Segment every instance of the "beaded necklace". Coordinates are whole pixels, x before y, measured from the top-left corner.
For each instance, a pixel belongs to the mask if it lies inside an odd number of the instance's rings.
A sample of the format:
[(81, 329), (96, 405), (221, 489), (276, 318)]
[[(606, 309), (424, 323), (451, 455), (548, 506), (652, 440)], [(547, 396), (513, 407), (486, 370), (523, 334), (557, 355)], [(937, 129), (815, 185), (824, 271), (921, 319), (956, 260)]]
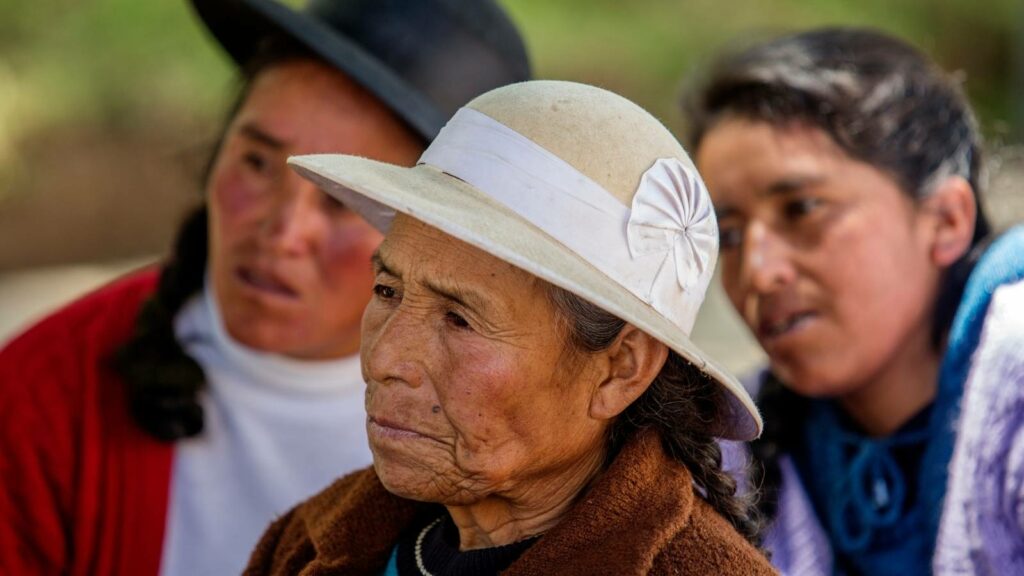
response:
[(435, 520), (423, 528), (417, 537), (414, 548), (414, 555), (416, 564), (422, 576), (433, 576), (433, 574), (427, 570), (423, 561), (422, 548), (424, 539), (431, 529), (442, 521), (443, 517), (440, 517)]
[[(477, 556), (477, 560), (472, 560), (469, 568), (465, 563), (461, 563), (461, 567), (456, 569), (464, 574), (468, 567), (471, 573), (477, 573), (481, 568), (479, 564), (481, 554), (493, 556), (495, 554), (506, 559), (503, 566), (499, 560), (499, 566), (494, 566), (495, 570), (504, 570), (507, 566), (511, 562), (543, 535), (543, 533), (533, 535), (513, 543), (477, 551), (468, 551), (463, 554)], [(443, 522), (445, 517), (441, 516), (422, 528), (416, 537), (413, 548), (413, 559), (419, 573), (423, 576), (435, 576), (428, 568), (424, 556), (424, 549), (426, 545), (430, 554), (428, 537), (434, 528)]]

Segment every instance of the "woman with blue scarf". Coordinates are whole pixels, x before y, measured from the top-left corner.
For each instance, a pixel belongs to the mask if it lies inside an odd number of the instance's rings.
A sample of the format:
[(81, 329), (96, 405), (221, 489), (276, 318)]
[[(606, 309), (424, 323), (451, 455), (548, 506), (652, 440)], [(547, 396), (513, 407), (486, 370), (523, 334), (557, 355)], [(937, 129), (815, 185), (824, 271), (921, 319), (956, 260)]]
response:
[(993, 235), (980, 204), (981, 145), (975, 119), (957, 84), (921, 53), (898, 39), (864, 29), (821, 29), (784, 37), (724, 58), (689, 101), (691, 147), (716, 205), (720, 232), (722, 279), (727, 295), (771, 360), (756, 381), (765, 434), (751, 444), (751, 483), (764, 489), (761, 507), (769, 522), (765, 544), (783, 574), (1024, 574), (1024, 439), (1024, 363), (1019, 358), (1024, 336), (1024, 229)]

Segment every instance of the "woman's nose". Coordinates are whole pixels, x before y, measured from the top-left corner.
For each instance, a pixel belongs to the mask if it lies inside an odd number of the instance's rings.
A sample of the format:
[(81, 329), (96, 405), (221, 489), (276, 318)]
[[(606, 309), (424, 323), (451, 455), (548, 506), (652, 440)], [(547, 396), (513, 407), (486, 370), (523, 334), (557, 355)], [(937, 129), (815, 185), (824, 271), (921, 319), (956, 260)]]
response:
[(786, 241), (764, 224), (759, 222), (754, 222), (749, 225), (746, 231), (741, 268), (741, 280), (744, 285), (756, 293), (765, 294), (775, 291), (791, 282), (796, 275), (790, 257), (790, 252)]
[(320, 198), (321, 192), (314, 185), (295, 176), (280, 184), (284, 189), (279, 192), (281, 200), (273, 208), (266, 221), (266, 235), (273, 249), (288, 255), (300, 255), (313, 250), (319, 243), (325, 230), (326, 220), (323, 204)]
[(368, 308), (363, 334), (363, 362), (367, 376), (375, 382), (383, 384), (404, 384), (415, 388), (421, 385), (423, 378), (423, 364), (419, 359), (425, 348), (427, 329), (415, 315), (405, 310), (400, 305), (383, 318), (372, 318), (382, 313)]

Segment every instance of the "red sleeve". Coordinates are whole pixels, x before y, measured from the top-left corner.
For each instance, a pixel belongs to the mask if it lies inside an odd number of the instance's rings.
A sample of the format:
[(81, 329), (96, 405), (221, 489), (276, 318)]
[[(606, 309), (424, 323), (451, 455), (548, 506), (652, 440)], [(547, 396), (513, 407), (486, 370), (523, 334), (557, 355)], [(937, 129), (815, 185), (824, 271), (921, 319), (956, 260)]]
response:
[(147, 437), (130, 421), (124, 389), (109, 366), (111, 354), (130, 336), (141, 302), (156, 289), (157, 273), (151, 269), (122, 279), (75, 302), (47, 318), (0, 350), (0, 574), (156, 574), (159, 568), (172, 448)]

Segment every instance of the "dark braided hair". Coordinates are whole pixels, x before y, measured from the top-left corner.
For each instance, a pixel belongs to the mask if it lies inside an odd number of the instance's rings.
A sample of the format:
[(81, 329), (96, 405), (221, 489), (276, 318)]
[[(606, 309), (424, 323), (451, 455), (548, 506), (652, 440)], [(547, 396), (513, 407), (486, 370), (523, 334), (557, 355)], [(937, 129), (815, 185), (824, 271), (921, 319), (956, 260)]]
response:
[(187, 300), (202, 289), (207, 257), (207, 213), (205, 207), (201, 207), (188, 216), (181, 227), (172, 256), (162, 267), (158, 287), (154, 295), (145, 301), (140, 310), (132, 338), (116, 353), (115, 365), (126, 384), (131, 412), (138, 425), (159, 440), (170, 441), (198, 435), (203, 427), (203, 414), (197, 396), (205, 381), (205, 376), (199, 364), (185, 353), (174, 332), (174, 318)]
[[(679, 355), (670, 351), (666, 363), (649, 387), (612, 425), (609, 438), (609, 454), (614, 456), (628, 439), (641, 430), (652, 429), (657, 431), (666, 452), (688, 469), (709, 504), (755, 547), (760, 545), (760, 524), (756, 510), (748, 496), (738, 496), (735, 479), (723, 470), (721, 449), (716, 438), (708, 434), (708, 423), (717, 412), (716, 405), (721, 393), (719, 385)], [(549, 295), (567, 327), (571, 344), (582, 350), (596, 352), (608, 348), (624, 328), (624, 321), (587, 301), (565, 290), (551, 286)]]
[[(916, 200), (927, 198), (946, 177), (961, 176), (973, 187), (977, 215), (971, 249), (946, 271), (933, 314), (933, 346), (942, 349), (969, 275), (993, 232), (980, 204), (982, 169), (981, 137), (973, 113), (957, 83), (919, 51), (902, 41), (874, 30), (853, 28), (827, 28), (786, 36), (725, 57), (713, 67), (704, 82), (683, 101), (689, 122), (688, 144), (696, 153), (705, 135), (724, 118), (737, 117), (783, 126), (800, 121), (824, 130), (849, 156), (870, 164), (891, 176), (908, 196)], [(773, 374), (765, 374), (757, 399), (765, 422), (763, 436), (751, 443), (753, 482), (763, 493), (759, 506), (767, 518), (775, 517), (780, 476), (778, 457), (794, 447), (806, 400), (786, 388)]]
[[(138, 425), (155, 438), (169, 442), (198, 435), (203, 430), (203, 414), (198, 395), (205, 385), (205, 375), (196, 361), (187, 355), (175, 336), (174, 319), (185, 303), (202, 290), (208, 255), (208, 224), (207, 209), (205, 205), (196, 209), (186, 217), (178, 232), (173, 253), (162, 267), (157, 291), (141, 307), (133, 335), (115, 354), (112, 363), (125, 382), (132, 415)], [(254, 81), (259, 74), (272, 66), (299, 59), (315, 59), (309, 51), (285, 37), (269, 36), (264, 40), (253, 59), (242, 70), (242, 89), (229, 112), (216, 145), (203, 173), (204, 184), (209, 178), (230, 123), (244, 102)]]

